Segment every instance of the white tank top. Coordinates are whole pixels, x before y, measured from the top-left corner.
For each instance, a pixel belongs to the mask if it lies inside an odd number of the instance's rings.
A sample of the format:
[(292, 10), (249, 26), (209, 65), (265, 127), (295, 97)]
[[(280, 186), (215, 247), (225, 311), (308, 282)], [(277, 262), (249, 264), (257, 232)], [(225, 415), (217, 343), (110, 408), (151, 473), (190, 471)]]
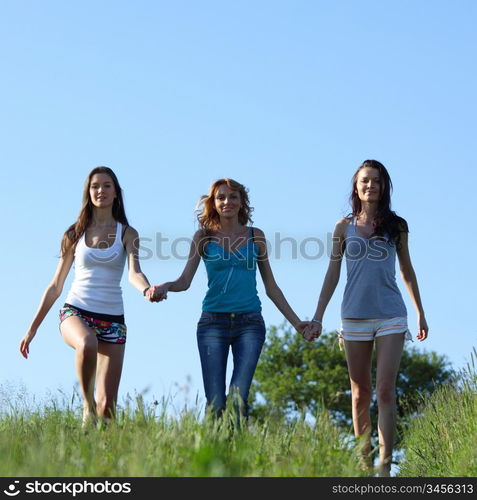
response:
[(115, 241), (108, 249), (91, 248), (86, 245), (84, 233), (76, 244), (74, 263), (75, 270), (73, 283), (66, 299), (67, 303), (90, 312), (103, 314), (124, 315), (122, 292), (120, 284), (126, 259), (126, 252), (122, 243), (122, 224), (117, 223)]

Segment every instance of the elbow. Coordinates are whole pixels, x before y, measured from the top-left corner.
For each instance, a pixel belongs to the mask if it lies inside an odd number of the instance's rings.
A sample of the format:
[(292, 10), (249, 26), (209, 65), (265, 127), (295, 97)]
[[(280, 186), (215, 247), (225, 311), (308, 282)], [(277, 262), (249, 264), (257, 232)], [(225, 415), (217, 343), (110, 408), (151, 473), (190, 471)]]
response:
[(329, 268), (325, 276), (324, 282), (323, 283), (323, 287), (330, 287), (334, 289), (337, 285), (339, 281), (340, 275), (340, 268), (336, 266), (334, 266)]
[(187, 277), (180, 277), (175, 283), (175, 291), (185, 291), (189, 289), (191, 285), (192, 280)]
[(332, 286), (336, 286), (338, 284), (340, 276), (340, 271), (339, 269), (335, 269), (330, 272), (328, 277), (329, 279), (329, 281)]
[(266, 289), (266, 293), (267, 297), (271, 299), (273, 301), (279, 297), (281, 293), (281, 290), (277, 287), (273, 287)]
[(190, 280), (189, 282), (181, 280), (177, 280), (177, 281), (168, 283), (168, 291), (173, 292), (180, 292), (188, 290), (191, 284)]
[(401, 272), (401, 277), (404, 283), (408, 285), (412, 284), (413, 280), (413, 278), (412, 273), (406, 272)]
[(56, 301), (61, 295), (63, 290), (63, 286), (61, 286), (56, 283), (53, 283), (48, 287), (47, 294)]
[(407, 267), (402, 267), (400, 270), (400, 272), (402, 279), (405, 283), (410, 283), (413, 279), (414, 274), (413, 270)]
[(144, 276), (142, 272), (138, 272), (132, 271), (128, 273), (128, 279), (129, 283), (133, 286), (137, 283), (137, 280), (142, 278), (147, 281), (146, 277)]

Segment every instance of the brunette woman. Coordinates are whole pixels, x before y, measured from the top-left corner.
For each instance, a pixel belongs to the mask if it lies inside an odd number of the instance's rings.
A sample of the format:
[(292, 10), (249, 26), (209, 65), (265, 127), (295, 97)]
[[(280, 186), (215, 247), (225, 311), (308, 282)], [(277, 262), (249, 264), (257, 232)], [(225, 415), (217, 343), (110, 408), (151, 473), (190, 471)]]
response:
[(68, 228), (62, 238), (60, 259), (54, 276), (44, 293), (37, 311), (20, 345), (20, 353), (28, 358), (30, 344), (47, 313), (62, 293), (64, 283), (74, 261), (75, 271), (73, 283), (59, 314), (61, 335), (66, 343), (75, 350), (75, 366), (83, 398), (83, 424), (94, 421), (97, 416), (109, 419), (114, 416), (124, 356), (127, 329), (125, 324), (122, 294), (120, 283), (126, 259), (129, 267), (128, 280), (137, 290), (145, 295), (149, 287), (149, 282), (141, 270), (138, 255), (138, 233), (127, 221), (121, 188), (114, 172), (109, 167), (96, 167), (89, 173), (84, 187), (82, 207), (77, 221)]
[(333, 251), (312, 322), (305, 332), (305, 338), (312, 340), (321, 334), (323, 315), (338, 283), (343, 254), (347, 261), (347, 280), (341, 307), (342, 322), (340, 336), (345, 349), (351, 386), (354, 433), (361, 442), (363, 463), (366, 467), (371, 467), (371, 434), (370, 405), (372, 397), (371, 366), (373, 347), (376, 347), (376, 388), (378, 409), (379, 461), (378, 474), (384, 476), (390, 475), (390, 471), (396, 424), (396, 380), (405, 339), (411, 338), (408, 328), (406, 308), (395, 278), (395, 263), (397, 254), (402, 278), (416, 309), (418, 326), (417, 339), (422, 342), (428, 335), (428, 328), (416, 278), (408, 248), (408, 224), (391, 209), (392, 181), (384, 165), (375, 160), (366, 160), (357, 170), (352, 179), (352, 189), (350, 199), (352, 210), (351, 216), (339, 220), (334, 228)]

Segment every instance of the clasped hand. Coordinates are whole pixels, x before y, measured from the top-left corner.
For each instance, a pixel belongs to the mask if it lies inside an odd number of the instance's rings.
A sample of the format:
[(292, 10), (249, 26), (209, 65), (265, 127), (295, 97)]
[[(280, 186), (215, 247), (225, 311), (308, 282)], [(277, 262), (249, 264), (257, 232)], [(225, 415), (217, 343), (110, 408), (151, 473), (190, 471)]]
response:
[(145, 295), (146, 299), (147, 299), (151, 302), (159, 302), (163, 300), (167, 300), (168, 287), (167, 284), (163, 284), (159, 285), (154, 285), (150, 286)]
[(303, 338), (309, 342), (312, 342), (320, 336), (322, 332), (322, 324), (317, 322), (310, 321), (308, 322), (302, 322), (307, 324), (306, 325), (302, 332)]
[(314, 323), (310, 321), (300, 321), (296, 326), (295, 324), (295, 328), (303, 337), (303, 338), (309, 342), (312, 342), (321, 335), (321, 324)]

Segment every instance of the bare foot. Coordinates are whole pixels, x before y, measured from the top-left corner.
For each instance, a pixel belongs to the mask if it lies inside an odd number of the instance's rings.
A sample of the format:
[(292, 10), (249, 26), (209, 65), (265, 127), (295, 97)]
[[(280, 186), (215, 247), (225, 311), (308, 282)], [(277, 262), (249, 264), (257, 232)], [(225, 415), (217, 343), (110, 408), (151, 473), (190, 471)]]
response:
[(359, 464), (360, 470), (369, 475), (373, 475), (373, 462), (372, 457), (368, 455), (369, 456), (360, 456), (359, 459)]
[(376, 473), (378, 477), (390, 477), (391, 475), (391, 464), (389, 463), (385, 463), (383, 464), (379, 464), (377, 468), (376, 469)]
[(95, 408), (90, 408), (85, 406), (83, 409), (82, 426), (83, 429), (92, 426), (96, 425), (97, 419)]

